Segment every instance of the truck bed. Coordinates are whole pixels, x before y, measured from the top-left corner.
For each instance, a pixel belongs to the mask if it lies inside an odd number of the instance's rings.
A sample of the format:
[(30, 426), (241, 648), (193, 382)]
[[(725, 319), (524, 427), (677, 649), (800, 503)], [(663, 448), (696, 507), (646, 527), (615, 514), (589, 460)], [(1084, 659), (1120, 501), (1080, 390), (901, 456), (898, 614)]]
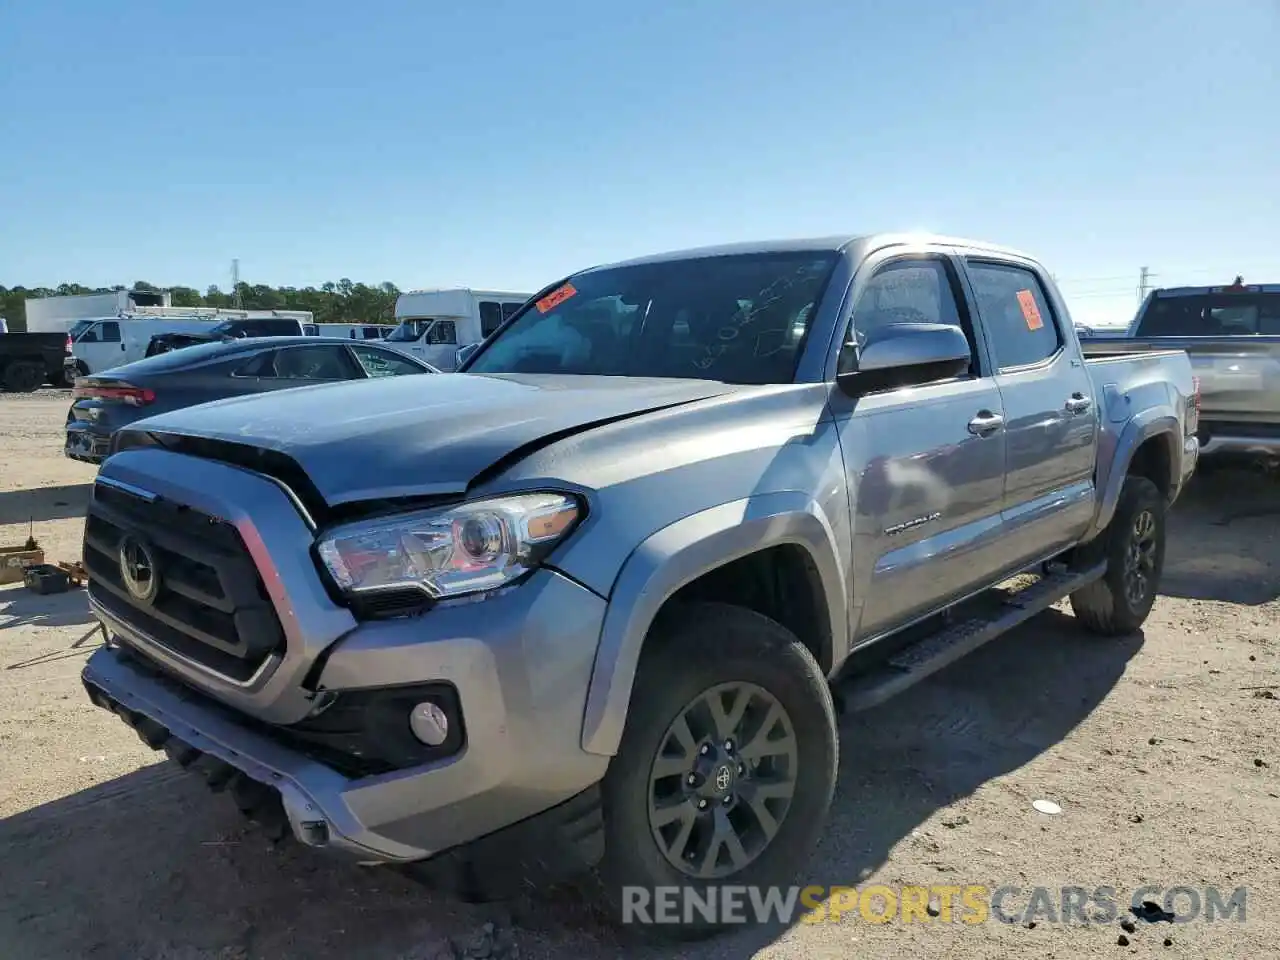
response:
[(1280, 452), (1280, 335), (1244, 335), (1223, 337), (1161, 337), (1113, 338), (1083, 341), (1082, 346), (1089, 363), (1123, 356), (1152, 355), (1171, 350), (1185, 351), (1189, 355), (1193, 371), (1200, 383), (1200, 435), (1204, 454), (1220, 451), (1261, 452)]

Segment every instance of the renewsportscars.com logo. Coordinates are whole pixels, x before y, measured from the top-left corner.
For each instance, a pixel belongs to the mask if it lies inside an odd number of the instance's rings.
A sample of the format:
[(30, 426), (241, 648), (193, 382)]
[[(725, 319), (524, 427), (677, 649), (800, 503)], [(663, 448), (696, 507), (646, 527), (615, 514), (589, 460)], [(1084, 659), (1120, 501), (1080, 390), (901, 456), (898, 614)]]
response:
[(735, 924), (863, 922), (870, 923), (932, 923), (978, 925), (994, 921), (1003, 923), (1108, 924), (1125, 914), (1175, 923), (1246, 921), (1247, 887), (1238, 887), (1228, 892), (1212, 886), (1141, 886), (1128, 893), (1109, 886), (1015, 886), (962, 885), (918, 885), (847, 887), (662, 886), (622, 888), (624, 923), (671, 925), (699, 923)]

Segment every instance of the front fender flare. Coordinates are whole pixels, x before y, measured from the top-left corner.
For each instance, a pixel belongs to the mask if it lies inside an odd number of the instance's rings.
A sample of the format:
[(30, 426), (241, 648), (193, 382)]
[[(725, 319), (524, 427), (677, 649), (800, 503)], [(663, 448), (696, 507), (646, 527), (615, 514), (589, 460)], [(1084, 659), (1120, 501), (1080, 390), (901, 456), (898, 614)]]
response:
[(845, 588), (845, 573), (832, 528), (819, 506), (806, 496), (795, 492), (776, 492), (733, 501), (686, 517), (652, 534), (629, 555), (614, 584), (602, 629), (584, 712), (582, 748), (589, 753), (611, 756), (617, 752), (625, 724), (629, 701), (643, 642), (656, 615), (671, 595), (706, 572), (763, 549), (790, 544), (806, 549), (819, 574), (830, 619), (833, 664), (841, 662), (849, 644)]

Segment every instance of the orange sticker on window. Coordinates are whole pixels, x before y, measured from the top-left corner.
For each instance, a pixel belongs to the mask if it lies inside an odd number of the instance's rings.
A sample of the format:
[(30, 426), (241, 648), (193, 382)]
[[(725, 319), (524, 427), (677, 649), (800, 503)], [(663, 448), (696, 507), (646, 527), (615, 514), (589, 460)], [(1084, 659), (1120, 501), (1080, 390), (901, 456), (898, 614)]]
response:
[(1032, 291), (1023, 289), (1018, 291), (1016, 295), (1028, 329), (1034, 331), (1043, 327), (1043, 321)]
[(545, 314), (576, 294), (576, 290), (570, 283), (566, 283), (537, 301), (535, 305), (539, 312)]

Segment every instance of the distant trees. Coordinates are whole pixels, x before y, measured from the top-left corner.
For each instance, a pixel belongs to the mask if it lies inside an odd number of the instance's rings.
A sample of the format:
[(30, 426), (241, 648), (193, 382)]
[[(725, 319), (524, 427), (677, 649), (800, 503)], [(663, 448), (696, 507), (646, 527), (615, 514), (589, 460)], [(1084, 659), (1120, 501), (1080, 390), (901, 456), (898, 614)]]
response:
[[(312, 312), (317, 322), (394, 323), (394, 306), (400, 290), (390, 282), (370, 285), (343, 278), (335, 283), (327, 282), (319, 287), (279, 287), (241, 282), (237, 288), (242, 309), (306, 310)], [(16, 332), (25, 330), (25, 300), (30, 298), (113, 292), (127, 288), (121, 285), (94, 288), (75, 283), (62, 283), (55, 288), (14, 286), (10, 288), (0, 285), (0, 316), (7, 318), (9, 330)], [(203, 294), (194, 288), (183, 286), (169, 287), (173, 307), (236, 307), (235, 291), (226, 292), (211, 284)], [(139, 279), (130, 289), (157, 291), (164, 289)]]

